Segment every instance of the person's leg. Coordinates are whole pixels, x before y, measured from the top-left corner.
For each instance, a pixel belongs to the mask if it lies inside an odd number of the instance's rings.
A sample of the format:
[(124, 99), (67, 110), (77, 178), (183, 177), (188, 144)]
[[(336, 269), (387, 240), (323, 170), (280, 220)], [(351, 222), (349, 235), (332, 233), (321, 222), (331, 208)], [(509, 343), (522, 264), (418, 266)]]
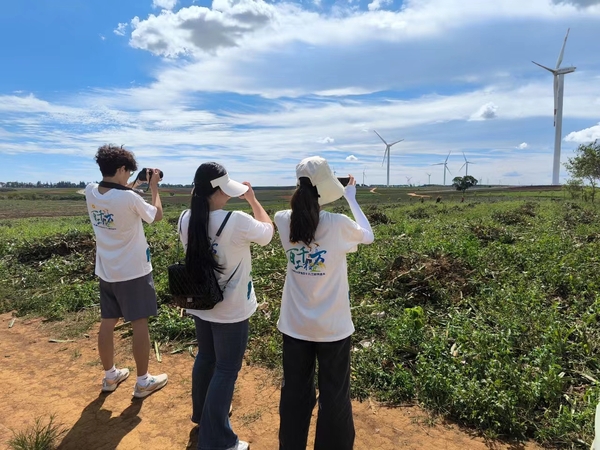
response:
[(349, 337), (341, 341), (321, 343), (317, 343), (317, 355), (319, 366), (318, 382), (319, 386), (319, 407), (314, 450), (352, 450), (354, 443), (355, 433), (350, 396), (350, 360), (351, 338)]
[(98, 336), (98, 350), (101, 361), (105, 371), (112, 370), (114, 363), (114, 341), (113, 343), (114, 328), (119, 320), (123, 315), (118, 301), (114, 292), (115, 283), (110, 283), (100, 279), (99, 283), (100, 299), (101, 323)]
[(138, 378), (147, 375), (148, 371), (150, 347), (150, 340), (148, 326), (148, 321), (149, 317), (157, 315), (157, 304), (152, 273), (146, 275), (135, 279), (120, 282), (112, 283), (113, 291), (120, 308), (126, 321), (130, 321), (133, 329), (133, 354), (136, 364), (137, 374)]
[(201, 420), (207, 391), (212, 378), (216, 361), (211, 324), (195, 316), (193, 316), (195, 322), (196, 334), (198, 345), (198, 349), (193, 368), (192, 375), (192, 422), (199, 424)]
[(98, 348), (99, 356), (105, 371), (108, 371), (113, 368), (114, 364), (114, 340), (113, 342), (114, 329), (119, 319), (117, 318), (102, 318), (98, 335)]
[(283, 380), (281, 392), (280, 407), (279, 450), (306, 450), (307, 440), (311, 416), (316, 400), (314, 381), (315, 363), (315, 343), (296, 339), (283, 334)]
[(233, 395), (234, 387), (242, 362), (248, 339), (248, 328), (249, 320), (236, 323), (210, 323), (212, 330), (216, 362), (213, 375), (207, 390), (200, 423), (198, 447), (199, 450), (225, 450), (234, 447), (238, 441), (237, 435), (233, 432), (228, 416), (229, 409)]
[(137, 375), (138, 377), (146, 375), (148, 372), (150, 345), (150, 341), (148, 325), (148, 318), (141, 318), (131, 322), (133, 330), (133, 354), (136, 365)]

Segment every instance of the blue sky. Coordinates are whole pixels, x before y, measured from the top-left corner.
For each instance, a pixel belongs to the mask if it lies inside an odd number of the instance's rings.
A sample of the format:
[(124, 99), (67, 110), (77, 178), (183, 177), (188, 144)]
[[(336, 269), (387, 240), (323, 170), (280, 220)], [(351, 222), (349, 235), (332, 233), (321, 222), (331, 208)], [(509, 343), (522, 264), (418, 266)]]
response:
[[(442, 183), (442, 166), (431, 166), (447, 158), (451, 175), (464, 174), (462, 151), (472, 163), (468, 172), (486, 183), (550, 184), (554, 136), (552, 75), (532, 64), (531, 60), (554, 67), (567, 29), (571, 29), (562, 65), (578, 67), (565, 81), (562, 162), (581, 144), (600, 138), (600, 0), (475, 0), (468, 2), (457, 0), (308, 0), (297, 2), (250, 0), (216, 0), (209, 2), (185, 0), (62, 0), (33, 0), (5, 4), (0, 19), (3, 64), (0, 73), (0, 181), (91, 181), (100, 178), (92, 156), (103, 143), (123, 144), (135, 153), (140, 167), (160, 167), (166, 174), (165, 182), (190, 183), (197, 165), (213, 159), (224, 164), (232, 176), (259, 185), (293, 185), (295, 163), (307, 155), (324, 155), (339, 174), (351, 173), (371, 184), (385, 183), (384, 146), (373, 129), (389, 141), (405, 140), (392, 148), (391, 184), (417, 183)], [(562, 168), (561, 182), (568, 176)]]

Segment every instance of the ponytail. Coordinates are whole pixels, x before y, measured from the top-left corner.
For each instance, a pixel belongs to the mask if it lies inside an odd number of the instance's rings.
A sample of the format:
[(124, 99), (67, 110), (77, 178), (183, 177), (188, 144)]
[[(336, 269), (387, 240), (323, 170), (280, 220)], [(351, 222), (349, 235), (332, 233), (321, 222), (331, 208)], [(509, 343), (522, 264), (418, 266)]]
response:
[(289, 240), (294, 243), (299, 242), (303, 242), (309, 246), (314, 240), (317, 227), (319, 223), (319, 219), (320, 207), (318, 201), (319, 196), (316, 187), (313, 186), (309, 178), (302, 176), (299, 180), (299, 185), (293, 195), (291, 201), (291, 208), (292, 210), (290, 224), (290, 233)]
[(210, 181), (220, 177), (226, 174), (225, 168), (216, 163), (212, 162), (200, 165), (196, 172), (194, 179), (194, 188), (191, 200), (190, 211), (190, 217), (188, 229), (188, 242), (185, 263), (187, 271), (192, 275), (197, 274), (201, 274), (207, 266), (218, 272), (222, 273), (223, 268), (219, 265), (214, 255), (208, 233), (210, 208), (209, 199), (220, 187), (213, 188)]

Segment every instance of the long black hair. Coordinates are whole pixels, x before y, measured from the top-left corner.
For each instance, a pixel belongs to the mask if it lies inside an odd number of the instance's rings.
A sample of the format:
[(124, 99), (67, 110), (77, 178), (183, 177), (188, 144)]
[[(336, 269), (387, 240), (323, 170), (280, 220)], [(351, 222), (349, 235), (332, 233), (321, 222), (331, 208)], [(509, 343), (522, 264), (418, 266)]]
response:
[(319, 223), (319, 219), (320, 207), (318, 201), (319, 196), (316, 187), (313, 186), (309, 178), (305, 177), (300, 177), (298, 186), (291, 199), (291, 208), (292, 210), (290, 224), (290, 242), (303, 242), (309, 246), (314, 239), (317, 227)]
[(217, 163), (213, 162), (200, 164), (195, 174), (194, 181), (194, 188), (191, 200), (190, 213), (190, 217), (188, 229), (188, 242), (185, 263), (187, 269), (191, 274), (200, 273), (207, 267), (209, 267), (221, 273), (223, 269), (218, 263), (214, 256), (208, 234), (209, 214), (210, 210), (209, 203), (209, 199), (220, 187), (213, 188), (210, 181), (225, 175), (227, 173), (224, 167)]

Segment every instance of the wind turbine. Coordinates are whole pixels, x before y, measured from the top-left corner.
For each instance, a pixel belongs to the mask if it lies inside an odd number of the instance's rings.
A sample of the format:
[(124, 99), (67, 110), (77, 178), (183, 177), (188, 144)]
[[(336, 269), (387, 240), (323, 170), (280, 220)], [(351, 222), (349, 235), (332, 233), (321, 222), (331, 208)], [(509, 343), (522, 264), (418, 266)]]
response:
[(444, 187), (446, 184), (446, 171), (451, 174), (451, 173), (447, 166), (447, 162), (449, 157), (451, 153), (451, 150), (443, 163), (432, 164), (435, 165), (442, 165), (444, 166), (443, 183)]
[(431, 174), (432, 173), (425, 173), (427, 174), (429, 179), (428, 184), (431, 185), (431, 180), (430, 182)]
[(367, 168), (363, 169), (363, 174), (362, 172), (363, 176), (363, 186), (365, 186), (365, 175), (366, 169)]
[(469, 175), (468, 174), (468, 168), (469, 164), (475, 164), (475, 163), (468, 161), (463, 150), (463, 155), (465, 162), (463, 165), (459, 170), (459, 171), (463, 169), (462, 168), (466, 166), (465, 172), (465, 176)]
[(408, 185), (410, 186), (410, 180), (414, 177), (410, 177), (406, 176), (407, 184)]
[(532, 61), (536, 65), (552, 73), (554, 77), (554, 117), (555, 137), (554, 154), (552, 178), (552, 185), (559, 185), (560, 158), (561, 148), (562, 123), (563, 107), (564, 79), (564, 75), (575, 71), (577, 67), (572, 67), (560, 68), (563, 58), (565, 48), (570, 29), (568, 29), (557, 61), (556, 68), (552, 69)]
[(389, 144), (374, 130), (375, 134), (381, 139), (386, 146), (386, 150), (385, 150), (383, 159), (382, 164), (382, 166), (385, 161), (387, 156), (387, 187), (391, 186), (390, 185), (389, 183), (390, 165), (390, 150), (392, 146), (404, 140), (405, 139), (401, 139), (397, 141), (390, 144)]

